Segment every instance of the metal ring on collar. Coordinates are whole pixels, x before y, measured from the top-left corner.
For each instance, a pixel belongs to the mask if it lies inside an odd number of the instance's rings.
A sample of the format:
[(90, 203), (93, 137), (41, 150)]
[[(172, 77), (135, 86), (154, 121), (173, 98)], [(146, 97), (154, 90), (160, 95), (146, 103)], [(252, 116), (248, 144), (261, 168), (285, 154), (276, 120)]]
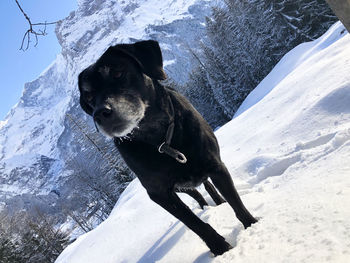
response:
[(164, 142), (159, 146), (158, 151), (160, 153), (164, 153), (164, 151), (162, 149), (163, 145), (164, 147), (165, 142)]
[(187, 161), (187, 159), (185, 155), (179, 151), (175, 149), (174, 149), (169, 145), (165, 142), (163, 142), (158, 148), (158, 152), (160, 153), (164, 153), (168, 155), (173, 158), (180, 163), (185, 164)]

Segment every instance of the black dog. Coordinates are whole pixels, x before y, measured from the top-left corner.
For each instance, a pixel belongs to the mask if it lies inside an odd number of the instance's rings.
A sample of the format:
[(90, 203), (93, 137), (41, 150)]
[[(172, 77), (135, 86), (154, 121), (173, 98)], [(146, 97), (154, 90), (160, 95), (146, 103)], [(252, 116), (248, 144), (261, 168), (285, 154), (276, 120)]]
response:
[(185, 98), (174, 90), (161, 85), (158, 80), (167, 79), (162, 67), (162, 54), (157, 41), (142, 41), (134, 44), (122, 44), (110, 47), (95, 63), (84, 70), (79, 76), (80, 103), (85, 112), (92, 116), (98, 130), (114, 139), (115, 145), (130, 168), (135, 172), (151, 199), (184, 223), (201, 238), (215, 255), (220, 255), (232, 247), (210, 225), (203, 222), (182, 202), (175, 192), (184, 192), (195, 198), (202, 207), (207, 204), (203, 197), (193, 188), (203, 183), (206, 189), (217, 204), (225, 201), (208, 181), (209, 178), (234, 210), (237, 217), (246, 228), (257, 221), (244, 206), (235, 188), (229, 173), (220, 158), (219, 147), (215, 136), (209, 125)]

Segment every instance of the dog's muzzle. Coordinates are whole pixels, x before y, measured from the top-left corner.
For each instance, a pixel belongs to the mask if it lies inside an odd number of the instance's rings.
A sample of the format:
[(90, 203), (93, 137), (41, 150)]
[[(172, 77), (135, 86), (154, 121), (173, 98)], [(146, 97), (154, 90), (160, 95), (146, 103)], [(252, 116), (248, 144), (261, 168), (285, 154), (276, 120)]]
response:
[(107, 103), (100, 107), (95, 109), (93, 113), (93, 117), (97, 130), (99, 131), (108, 137), (124, 137), (131, 133), (136, 127), (137, 129), (139, 123), (144, 116), (147, 105), (140, 100), (133, 100), (132, 102), (122, 97), (118, 99), (107, 99)]

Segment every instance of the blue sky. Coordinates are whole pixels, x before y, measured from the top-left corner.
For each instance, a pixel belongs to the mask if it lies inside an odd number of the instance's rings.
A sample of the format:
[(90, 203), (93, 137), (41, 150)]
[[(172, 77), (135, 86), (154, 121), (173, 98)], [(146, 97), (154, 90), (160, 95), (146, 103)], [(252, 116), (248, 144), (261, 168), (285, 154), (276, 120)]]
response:
[[(7, 113), (19, 100), (25, 83), (34, 80), (47, 66), (51, 64), (61, 49), (56, 38), (54, 31), (54, 25), (48, 26), (47, 31), (48, 35), (39, 38), (37, 47), (32, 43), (29, 49), (24, 52), (20, 50), (22, 39), (28, 27), (28, 23), (18, 8), (16, 4), (15, 0), (0, 0), (0, 74), (0, 120), (4, 119)], [(77, 5), (75, 0), (19, 0), (22, 7), (31, 19), (32, 23), (57, 21), (66, 17), (71, 11), (75, 10)]]

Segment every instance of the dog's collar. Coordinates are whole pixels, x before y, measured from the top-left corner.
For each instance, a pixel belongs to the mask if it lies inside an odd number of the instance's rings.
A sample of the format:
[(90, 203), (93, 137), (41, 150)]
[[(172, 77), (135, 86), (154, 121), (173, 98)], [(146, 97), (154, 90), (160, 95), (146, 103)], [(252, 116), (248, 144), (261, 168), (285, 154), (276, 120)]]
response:
[(170, 96), (166, 90), (165, 90), (168, 101), (170, 111), (169, 114), (169, 118), (170, 118), (165, 140), (158, 148), (159, 153), (164, 153), (168, 155), (173, 158), (180, 163), (184, 164), (188, 161), (185, 155), (179, 151), (175, 149), (170, 146), (174, 131), (175, 125), (175, 116), (174, 107)]

